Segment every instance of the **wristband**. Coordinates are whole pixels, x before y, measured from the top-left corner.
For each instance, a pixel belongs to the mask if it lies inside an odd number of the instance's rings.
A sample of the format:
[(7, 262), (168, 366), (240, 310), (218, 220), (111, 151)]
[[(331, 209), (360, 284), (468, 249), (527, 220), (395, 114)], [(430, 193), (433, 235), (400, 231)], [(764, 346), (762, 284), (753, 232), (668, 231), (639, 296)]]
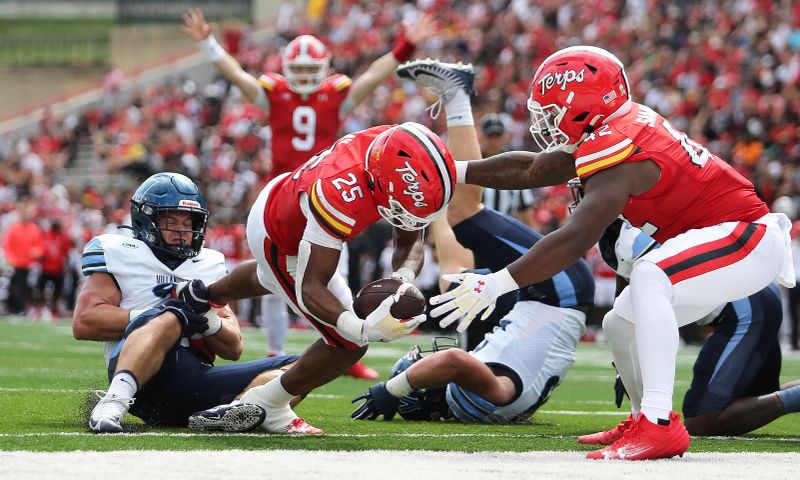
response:
[(204, 40), (198, 42), (198, 46), (203, 52), (207, 59), (212, 62), (216, 62), (222, 60), (227, 54), (225, 51), (212, 34)]
[(465, 178), (468, 166), (468, 161), (455, 161), (456, 177), (456, 184), (465, 184), (466, 182)]
[(391, 52), (394, 57), (399, 63), (403, 63), (409, 59), (417, 46), (410, 42), (406, 39), (405, 35), (402, 34), (397, 37), (395, 45)]
[(415, 272), (411, 268), (405, 267), (400, 267), (392, 274), (392, 278), (397, 278), (395, 279), (401, 280), (406, 283), (412, 283), (416, 277)]
[(504, 294), (519, 289), (520, 287), (511, 275), (507, 268), (505, 268), (492, 274), (498, 281), (502, 294)]
[(344, 334), (350, 340), (356, 342), (363, 342), (366, 340), (364, 330), (365, 324), (364, 320), (360, 319), (353, 312), (345, 310), (341, 313), (337, 319), (336, 328)]
[(222, 322), (216, 310), (211, 310), (205, 315), (208, 320), (208, 324), (207, 331), (203, 332), (203, 336), (205, 337), (214, 335), (220, 331), (222, 327)]

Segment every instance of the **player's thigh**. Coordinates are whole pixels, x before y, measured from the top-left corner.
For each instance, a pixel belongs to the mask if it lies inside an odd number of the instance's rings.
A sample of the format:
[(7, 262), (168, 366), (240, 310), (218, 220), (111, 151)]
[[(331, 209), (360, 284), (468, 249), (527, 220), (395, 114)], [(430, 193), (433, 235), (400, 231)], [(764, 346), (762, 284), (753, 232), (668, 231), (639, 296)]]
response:
[(697, 320), (718, 306), (753, 294), (772, 282), (781, 270), (784, 260), (784, 241), (780, 230), (770, 225), (729, 222), (723, 224), (689, 231), (665, 242), (661, 247), (648, 253), (634, 265), (634, 269), (645, 262), (654, 263), (667, 275), (673, 290), (672, 302), (681, 325)]

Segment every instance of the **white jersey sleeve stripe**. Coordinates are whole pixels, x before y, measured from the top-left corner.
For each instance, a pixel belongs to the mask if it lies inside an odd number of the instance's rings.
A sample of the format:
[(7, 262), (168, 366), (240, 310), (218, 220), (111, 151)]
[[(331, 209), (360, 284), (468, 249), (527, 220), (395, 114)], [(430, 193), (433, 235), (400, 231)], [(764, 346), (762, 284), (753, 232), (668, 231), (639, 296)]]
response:
[(632, 143), (632, 139), (625, 138), (625, 139), (616, 144), (609, 147), (598, 152), (576, 158), (576, 166), (579, 166), (585, 163), (590, 162), (594, 160), (608, 156), (621, 150), (626, 147)]
[(315, 191), (316, 195), (322, 205), (327, 212), (341, 222), (352, 227), (356, 224), (355, 220), (343, 214), (334, 208), (328, 201), (325, 197), (323, 190), (322, 181), (321, 179), (317, 181)]

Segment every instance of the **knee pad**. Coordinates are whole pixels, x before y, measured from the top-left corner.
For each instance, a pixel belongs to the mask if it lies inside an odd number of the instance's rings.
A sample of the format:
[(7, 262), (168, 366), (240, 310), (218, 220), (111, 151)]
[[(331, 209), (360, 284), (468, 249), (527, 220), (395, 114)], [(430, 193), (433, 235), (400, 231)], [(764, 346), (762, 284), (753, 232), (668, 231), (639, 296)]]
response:
[(474, 393), (457, 386), (454, 382), (447, 385), (446, 400), (455, 417), (461, 421), (467, 423), (481, 422), (486, 423), (490, 421), (490, 417), (498, 406)]

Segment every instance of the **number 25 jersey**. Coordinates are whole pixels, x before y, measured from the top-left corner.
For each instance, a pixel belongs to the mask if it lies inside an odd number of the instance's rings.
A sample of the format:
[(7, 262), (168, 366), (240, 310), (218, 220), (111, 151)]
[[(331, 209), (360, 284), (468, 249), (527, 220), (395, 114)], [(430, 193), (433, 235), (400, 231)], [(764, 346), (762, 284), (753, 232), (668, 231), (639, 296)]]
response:
[(625, 219), (661, 243), (691, 229), (705, 227), (729, 221), (752, 222), (769, 213), (768, 207), (755, 193), (753, 185), (726, 163), (699, 144), (689, 139), (685, 133), (675, 130), (669, 122), (646, 106), (634, 103), (630, 112), (601, 126), (580, 144), (575, 154), (577, 172), (583, 183), (595, 173), (626, 162), (653, 161), (660, 167), (661, 173), (658, 181), (650, 190), (641, 195), (631, 196), (623, 211)]
[(365, 169), (365, 159), (369, 147), (376, 137), (394, 125), (383, 125), (344, 136), (326, 150), (313, 157), (290, 174), (276, 180), (269, 195), (264, 212), (264, 223), (270, 239), (287, 255), (296, 255), (306, 226), (306, 219), (300, 203), (305, 194), (308, 210), (327, 233), (344, 241), (348, 241), (381, 218), (377, 210), (377, 205), (371, 192), (372, 184)]

